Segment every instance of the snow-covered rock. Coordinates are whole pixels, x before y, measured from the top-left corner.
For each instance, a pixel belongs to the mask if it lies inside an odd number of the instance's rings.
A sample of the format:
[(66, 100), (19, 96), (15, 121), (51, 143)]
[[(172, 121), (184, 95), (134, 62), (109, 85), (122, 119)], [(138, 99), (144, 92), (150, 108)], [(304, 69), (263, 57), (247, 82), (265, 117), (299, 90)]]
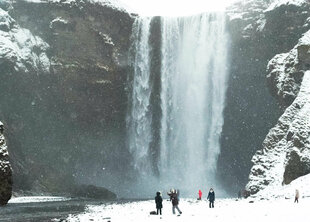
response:
[[(238, 190), (248, 181), (248, 173), (252, 166), (250, 160), (255, 152), (261, 145), (268, 132), (273, 126), (283, 112), (283, 110), (270, 94), (270, 89), (274, 89), (275, 85), (269, 81), (271, 86), (267, 86), (265, 72), (268, 61), (273, 58), (277, 54), (290, 51), (297, 43), (304, 33), (309, 30), (310, 12), (310, 8), (308, 3), (300, 6), (283, 4), (281, 7), (277, 7), (273, 10), (267, 11), (272, 1), (260, 0), (243, 0), (235, 3), (226, 10), (229, 17), (228, 26), (231, 35), (231, 56), (230, 77), (226, 103), (229, 108), (225, 109), (224, 114), (225, 119), (221, 138), (221, 152), (219, 159), (218, 169), (229, 190), (235, 184), (239, 184), (233, 189)], [(298, 92), (302, 76), (300, 75), (299, 85), (293, 85), (295, 92)], [(298, 74), (293, 77), (298, 77)]]
[(264, 27), (266, 20), (264, 15), (264, 11), (268, 8), (269, 4), (268, 2), (260, 0), (248, 0), (244, 1), (238, 1), (227, 8), (227, 14), (230, 21), (230, 28), (232, 33), (236, 32), (243, 38), (248, 39), (259, 30), (261, 31)]
[(0, 8), (0, 64), (5, 65), (12, 68), (12, 71), (20, 72), (21, 71), (26, 73), (31, 71), (34, 72), (41, 72), (45, 73), (49, 72), (50, 64), (49, 59), (47, 55), (47, 51), (49, 47), (47, 43), (43, 41), (40, 37), (34, 35), (27, 29), (21, 28), (15, 21), (7, 12)]
[(310, 66), (310, 52), (309, 54), (310, 46), (310, 30), (299, 40), (298, 44), (290, 51), (291, 52), (279, 54), (272, 58), (268, 64), (267, 71), (268, 72), (267, 77), (270, 89), (272, 89), (273, 94), (284, 104), (287, 105), (291, 104), (298, 94), (304, 70), (307, 70)]
[(295, 191), (296, 189), (299, 191), (301, 199), (302, 198), (309, 198), (310, 196), (310, 188), (309, 190), (310, 184), (310, 174), (306, 174), (308, 175), (302, 176), (292, 181), (291, 183), (287, 185), (269, 186), (263, 190), (252, 196), (251, 198), (258, 199), (290, 199), (294, 198)]
[(9, 156), (5, 138), (3, 134), (4, 127), (2, 122), (0, 120), (0, 205), (4, 205), (8, 202), (12, 195), (12, 171), (11, 166), (9, 162)]
[[(310, 105), (310, 31), (302, 31), (308, 29), (309, 5), (310, 1), (294, 0), (283, 0), (279, 1), (274, 1), (264, 12), (267, 23), (262, 31), (267, 35), (274, 32), (271, 30), (284, 30), (284, 38), (291, 40), (290, 36), (296, 38), (300, 32), (305, 33), (299, 39), (297, 44), (288, 52), (275, 55), (269, 62), (267, 66), (267, 81), (272, 94), (277, 97), (281, 104), (286, 109), (274, 127), (270, 130), (263, 143), (261, 150), (258, 150), (251, 160), (254, 164), (251, 170), (248, 183), (246, 189), (250, 194), (254, 194), (262, 190), (262, 192), (266, 189), (281, 189), (283, 184), (287, 184), (299, 177), (310, 173), (310, 147), (309, 143), (310, 131), (309, 119)], [(280, 36), (274, 36), (278, 42), (281, 42), (282, 35)], [(281, 25), (277, 25), (277, 20)]]
[(288, 184), (295, 179), (299, 177), (310, 173), (310, 89), (310, 71), (305, 72), (299, 92), (295, 100), (285, 111), (278, 121), (275, 127), (271, 129), (263, 143), (263, 148), (257, 151), (252, 160), (254, 164), (251, 170), (248, 183), (246, 188), (252, 195), (269, 186), (274, 187), (279, 187), (283, 184)]
[(99, 4), (103, 6), (107, 6), (116, 10), (127, 12), (128, 12), (128, 9), (127, 5), (121, 3), (120, 1), (116, 0), (24, 0), (25, 2), (38, 3), (57, 3), (65, 5), (65, 4), (70, 5), (81, 5), (84, 3)]
[(304, 5), (305, 4), (309, 3), (309, 1), (307, 0), (274, 0), (266, 10), (266, 12), (271, 11), (283, 6), (289, 6), (287, 5), (295, 6), (299, 6), (299, 7)]

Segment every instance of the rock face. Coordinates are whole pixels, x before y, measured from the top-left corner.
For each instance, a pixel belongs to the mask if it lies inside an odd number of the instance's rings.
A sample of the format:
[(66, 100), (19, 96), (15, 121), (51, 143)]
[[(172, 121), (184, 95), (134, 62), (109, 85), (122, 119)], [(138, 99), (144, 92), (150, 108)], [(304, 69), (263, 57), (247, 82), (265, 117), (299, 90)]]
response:
[[(67, 1), (41, 0), (43, 1), (0, 1), (0, 97), (0, 117), (8, 123), (8, 140), (14, 149), (10, 151), (10, 155), (14, 172), (14, 185), (16, 190), (33, 190), (37, 192), (60, 192), (67, 191), (75, 180), (99, 177), (97, 181), (91, 181), (97, 184), (102, 181), (107, 183), (115, 172), (123, 172), (118, 162), (122, 160), (124, 168), (129, 168), (126, 164), (129, 156), (125, 148), (125, 116), (127, 108), (126, 82), (129, 69), (127, 58), (127, 54), (130, 43), (131, 27), (135, 17), (122, 9), (116, 8), (106, 1), (81, 0)], [(109, 170), (102, 171), (103, 166)]]
[(108, 200), (112, 200), (116, 199), (117, 195), (102, 187), (98, 187), (93, 185), (81, 185), (79, 186), (75, 186), (75, 187), (72, 192), (72, 195), (78, 197), (90, 198), (95, 199)]
[(297, 178), (310, 173), (310, 76), (310, 71), (309, 67), (310, 61), (309, 57), (310, 53), (310, 30), (299, 40), (299, 42), (290, 52), (277, 55), (268, 63), (268, 73), (267, 78), (274, 83), (273, 89), (280, 100), (287, 104), (294, 100), (285, 111), (278, 121), (275, 127), (271, 129), (263, 143), (263, 148), (257, 151), (252, 160), (254, 164), (251, 170), (248, 183), (246, 188), (251, 194), (255, 194), (269, 186), (279, 186), (290, 183)]
[(310, 68), (310, 62), (309, 54), (310, 46), (309, 48), (310, 36), (310, 31), (308, 31), (299, 41), (297, 45), (289, 52), (276, 55), (268, 64), (267, 73), (268, 71), (267, 79), (271, 89), (272, 93), (279, 99), (282, 104), (289, 105), (293, 102), (297, 95), (299, 91), (304, 71)]
[[(8, 122), (8, 140), (14, 149), (10, 152), (14, 174), (14, 183), (15, 189), (56, 192), (70, 191), (70, 186), (75, 182), (101, 185), (114, 190), (115, 178), (131, 177), (126, 173), (130, 165), (130, 155), (126, 147), (126, 133), (125, 120), (127, 108), (126, 82), (130, 69), (127, 59), (130, 44), (131, 28), (135, 17), (124, 10), (96, 0), (21, 0), (19, 1), (0, 1), (0, 118)], [(293, 49), (300, 37), (309, 29), (310, 22), (309, 3), (305, 0), (271, 2), (266, 0), (247, 0), (237, 4), (228, 10), (229, 20), (228, 24), (231, 34), (231, 72), (227, 94), (227, 107), (224, 114), (225, 118), (221, 140), (222, 148), (218, 163), (221, 178), (230, 190), (245, 185), (251, 166), (250, 159), (261, 144), (269, 129), (273, 127), (281, 114), (279, 106), (271, 95), (265, 82), (265, 70), (269, 61), (268, 83), (272, 93), (285, 108), (291, 104), (299, 92), (307, 62), (296, 62), (309, 59), (307, 44), (301, 43)], [(302, 152), (295, 151), (288, 154), (285, 178), (285, 183), (293, 179), (297, 168), (302, 170), (296, 175), (307, 173)], [(295, 134), (288, 133), (286, 128), (285, 132), (279, 131), (279, 135), (286, 134), (288, 138), (295, 138)]]
[(12, 171), (11, 166), (9, 162), (9, 156), (5, 138), (3, 134), (4, 127), (2, 122), (0, 120), (0, 205), (4, 205), (8, 202), (11, 197), (12, 193)]
[[(289, 103), (284, 104), (284, 99), (275, 99), (276, 95), (276, 88), (273, 82), (273, 77), (268, 78), (266, 83), (266, 68), (270, 60), (277, 54), (290, 51), (297, 43), (302, 36), (309, 28), (309, 20), (310, 14), (308, 1), (280, 1), (248, 0), (237, 3), (226, 10), (229, 17), (228, 27), (231, 34), (231, 64), (230, 79), (228, 85), (223, 131), (221, 139), (221, 152), (218, 163), (218, 167), (221, 179), (224, 185), (229, 189), (233, 188), (236, 192), (247, 183), (250, 170), (252, 166), (250, 160), (261, 145), (268, 132), (275, 124)], [(300, 84), (302, 76), (296, 73), (294, 77)], [(295, 86), (298, 91), (298, 84)]]

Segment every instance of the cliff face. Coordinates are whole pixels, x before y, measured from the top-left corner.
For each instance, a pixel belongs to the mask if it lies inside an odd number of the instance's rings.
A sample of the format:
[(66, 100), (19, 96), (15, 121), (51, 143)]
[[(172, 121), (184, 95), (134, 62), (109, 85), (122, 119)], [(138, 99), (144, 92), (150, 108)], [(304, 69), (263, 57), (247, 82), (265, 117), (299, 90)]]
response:
[(295, 101), (287, 108), (274, 127), (269, 132), (263, 143), (262, 149), (257, 151), (252, 160), (254, 164), (250, 172), (249, 181), (246, 188), (251, 194), (255, 194), (260, 191), (264, 193), (264, 189), (268, 187), (275, 187), (288, 184), (299, 177), (303, 176), (310, 173), (310, 123), (309, 119), (310, 107), (310, 71), (309, 67), (310, 63), (310, 30), (299, 40), (299, 42), (290, 52), (277, 55), (268, 63), (268, 73), (267, 77), (274, 83), (274, 90), (280, 100), (287, 103), (291, 100)]
[[(107, 2), (103, 3), (93, 0), (45, 0), (37, 1), (0, 1), (0, 97), (0, 118), (5, 120), (8, 125), (8, 138), (12, 163), (15, 189), (57, 192), (67, 191), (71, 185), (77, 181), (102, 185), (114, 190), (113, 185), (119, 181), (114, 178), (125, 178), (130, 167), (130, 156), (125, 144), (126, 132), (125, 119), (127, 108), (126, 82), (130, 69), (127, 55), (130, 45), (131, 29), (134, 17), (122, 9), (116, 8)], [(231, 34), (231, 47), (230, 51), (231, 67), (221, 144), (222, 148), (218, 163), (220, 178), (229, 190), (239, 190), (247, 181), (249, 172), (252, 166), (250, 160), (268, 132), (274, 125), (285, 108), (287, 109), (264, 141), (262, 151), (258, 151), (253, 158), (254, 166), (251, 171), (250, 180), (247, 189), (253, 194), (274, 181), (288, 183), (298, 177), (309, 172), (308, 160), (309, 128), (305, 115), (308, 111), (307, 96), (306, 88), (307, 83), (305, 71), (309, 69), (308, 34), (301, 38), (310, 26), (309, 2), (300, 0), (292, 1), (287, 0), (274, 2), (263, 0), (248, 0), (237, 4), (228, 9), (228, 27)], [(155, 119), (160, 119), (160, 107), (152, 106), (158, 115)], [(152, 41), (156, 45), (160, 44), (156, 35), (152, 35)], [(273, 170), (280, 154), (282, 162)], [(154, 74), (159, 66), (154, 58)], [(151, 149), (156, 150), (158, 146), (154, 143)], [(268, 64), (267, 85), (265, 73)], [(157, 95), (152, 95), (157, 102)]]
[[(92, 176), (96, 176), (98, 168), (102, 172), (103, 167), (109, 169), (108, 175), (114, 170), (120, 171), (117, 162), (122, 160), (125, 168), (127, 154), (124, 146), (125, 130), (125, 119), (127, 96), (125, 91), (127, 75), (129, 70), (127, 59), (133, 17), (123, 9), (116, 8), (107, 2), (87, 1), (13, 1), (1, 2), (0, 21), (0, 53), (1, 71), (0, 92), (2, 99), (0, 103), (0, 115), (8, 124), (8, 140), (14, 149), (10, 152), (14, 174), (14, 185), (16, 189), (30, 189), (38, 192), (45, 191), (57, 192), (66, 190), (76, 178), (80, 178), (92, 171)], [(95, 181), (88, 181), (99, 185), (103, 185)]]
[(3, 205), (7, 203), (11, 197), (12, 193), (12, 171), (11, 166), (9, 162), (9, 157), (5, 138), (3, 134), (4, 129), (4, 125), (0, 120), (0, 205)]
[[(231, 69), (226, 102), (227, 100), (226, 108), (224, 112), (224, 121), (223, 132), (221, 140), (221, 153), (218, 163), (220, 178), (229, 189), (233, 188), (236, 192), (247, 184), (249, 172), (252, 166), (250, 160), (262, 143), (269, 130), (274, 126), (287, 104), (276, 98), (275, 87), (273, 82), (273, 76), (266, 80), (266, 68), (269, 62), (276, 54), (288, 51), (294, 47), (302, 36), (309, 28), (308, 24), (309, 12), (309, 3), (306, 1), (280, 1), (250, 0), (238, 3), (227, 9), (227, 13), (229, 17), (228, 27), (231, 34)], [(300, 75), (296, 74), (296, 81)], [(299, 78), (299, 85), (302, 80)]]

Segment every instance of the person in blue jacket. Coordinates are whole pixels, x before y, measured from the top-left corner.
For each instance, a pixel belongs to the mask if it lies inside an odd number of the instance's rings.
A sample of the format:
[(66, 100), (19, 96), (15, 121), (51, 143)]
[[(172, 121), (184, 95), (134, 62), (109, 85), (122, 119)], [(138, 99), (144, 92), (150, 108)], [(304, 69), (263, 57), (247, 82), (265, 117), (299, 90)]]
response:
[(211, 188), (208, 195), (207, 199), (209, 200), (209, 207), (212, 208), (210, 207), (214, 208), (215, 194), (213, 188)]

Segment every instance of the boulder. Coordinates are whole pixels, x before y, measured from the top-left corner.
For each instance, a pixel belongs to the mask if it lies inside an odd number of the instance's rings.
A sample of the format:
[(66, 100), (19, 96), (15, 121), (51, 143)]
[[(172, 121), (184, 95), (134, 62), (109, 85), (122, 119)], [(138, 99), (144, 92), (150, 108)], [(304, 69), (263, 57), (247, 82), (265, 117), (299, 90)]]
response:
[(92, 185), (78, 185), (73, 189), (72, 194), (73, 196), (77, 197), (81, 197), (94, 199), (107, 200), (113, 200), (117, 198), (116, 194), (110, 191), (103, 187), (100, 187)]

